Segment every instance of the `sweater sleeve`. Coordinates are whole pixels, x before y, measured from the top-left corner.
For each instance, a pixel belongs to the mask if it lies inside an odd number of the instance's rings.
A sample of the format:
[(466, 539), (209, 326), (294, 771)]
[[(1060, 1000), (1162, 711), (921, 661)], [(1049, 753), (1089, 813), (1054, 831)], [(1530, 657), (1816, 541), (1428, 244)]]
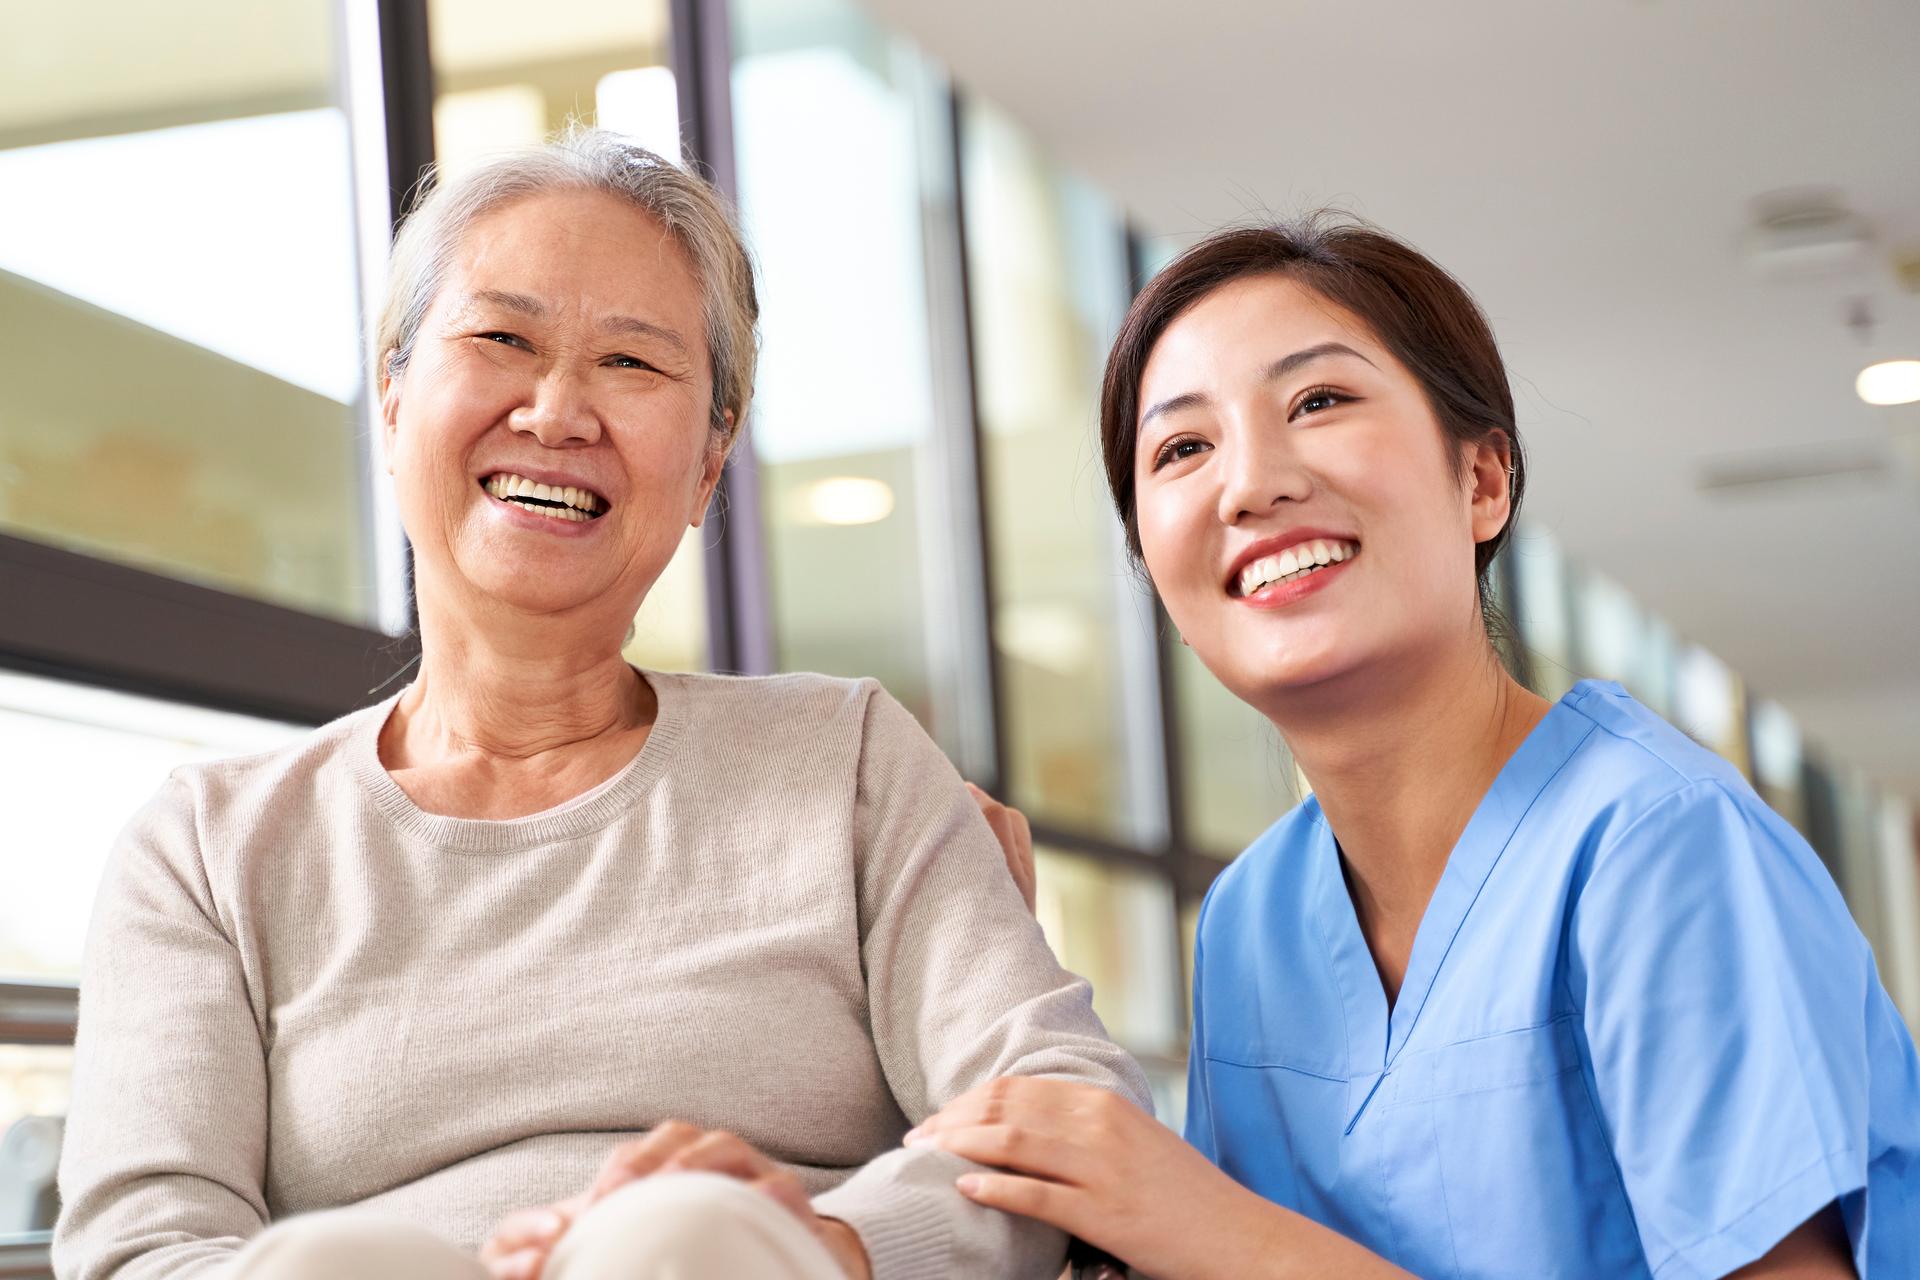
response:
[(56, 1272), (64, 1280), (179, 1280), (209, 1275), (262, 1228), (268, 1216), (262, 1186), (266, 1154), (267, 1096), (263, 1044), (236, 947), (220, 920), (201, 853), (191, 789), (176, 775), (121, 833), (96, 901), (84, 959), (71, 1107), (59, 1173), (62, 1207), (52, 1248)]
[[(1092, 1008), (1090, 985), (1061, 969), (1006, 870), (999, 846), (954, 769), (905, 709), (875, 685), (867, 701), (855, 804), (862, 954), (874, 1041), (895, 1100), (914, 1124), (977, 1085), (1007, 1074), (1076, 1079), (1116, 1091), (1150, 1110), (1148, 1087), (1138, 1064), (1110, 1041)], [(953, 1188), (955, 1177), (975, 1166), (947, 1152), (899, 1149), (882, 1155), (815, 1202), (819, 1212), (848, 1222), (862, 1236), (876, 1280), (911, 1280), (988, 1275), (1015, 1280), (1052, 1280), (1063, 1266), (1065, 1238), (1050, 1226), (974, 1205)]]

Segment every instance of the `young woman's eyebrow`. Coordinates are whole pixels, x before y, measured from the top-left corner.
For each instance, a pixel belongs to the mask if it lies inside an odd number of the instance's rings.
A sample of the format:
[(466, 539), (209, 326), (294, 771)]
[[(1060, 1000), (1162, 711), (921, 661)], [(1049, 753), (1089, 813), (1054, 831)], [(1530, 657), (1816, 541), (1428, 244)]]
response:
[(1276, 361), (1268, 367), (1264, 374), (1264, 380), (1271, 381), (1279, 379), (1316, 360), (1339, 355), (1351, 356), (1371, 365), (1372, 361), (1356, 350), (1345, 344), (1337, 341), (1328, 341), (1295, 352)]
[[(1351, 356), (1371, 365), (1372, 361), (1356, 350), (1339, 341), (1328, 341), (1295, 352), (1273, 362), (1263, 373), (1262, 380), (1269, 382), (1277, 380), (1316, 360), (1339, 355)], [(1152, 405), (1142, 414), (1137, 429), (1142, 431), (1156, 417), (1169, 413), (1206, 404), (1210, 400), (1203, 392), (1187, 392), (1167, 398)]]

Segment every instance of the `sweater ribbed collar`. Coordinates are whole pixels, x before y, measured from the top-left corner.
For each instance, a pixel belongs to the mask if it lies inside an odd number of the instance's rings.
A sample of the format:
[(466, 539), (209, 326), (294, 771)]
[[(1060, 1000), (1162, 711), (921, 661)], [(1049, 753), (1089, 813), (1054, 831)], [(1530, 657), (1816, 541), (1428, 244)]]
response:
[(553, 808), (520, 818), (502, 820), (468, 819), (430, 813), (418, 807), (379, 762), (378, 736), (406, 689), (361, 712), (348, 737), (347, 754), (353, 773), (380, 813), (402, 833), (445, 851), (470, 854), (506, 854), (590, 835), (628, 814), (660, 775), (686, 727), (685, 689), (672, 675), (636, 669), (656, 695), (658, 713), (642, 749), (611, 779), (588, 792), (585, 802), (566, 801)]

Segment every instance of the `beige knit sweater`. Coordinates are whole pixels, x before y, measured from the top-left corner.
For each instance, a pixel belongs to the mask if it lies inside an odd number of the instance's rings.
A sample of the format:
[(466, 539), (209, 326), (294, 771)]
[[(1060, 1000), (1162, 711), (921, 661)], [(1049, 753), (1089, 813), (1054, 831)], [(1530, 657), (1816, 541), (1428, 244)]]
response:
[(375, 743), (392, 702), (342, 718), (287, 750), (179, 770), (122, 834), (98, 898), (82, 984), (78, 1049), (54, 1254), (60, 1280), (207, 1277), (269, 1222), (303, 1211), (361, 1203), (395, 1211), (473, 1247), (505, 1212), (580, 1192), (613, 1145), (670, 1118), (732, 1130), (800, 1172), (826, 1212), (860, 1231), (878, 1279), (1055, 1276), (1064, 1246), (1058, 1233), (969, 1204), (951, 1188), (963, 1161), (896, 1146), (905, 1129), (970, 1087), (1004, 1073), (1070, 1075), (1148, 1101), (1140, 1069), (1106, 1039), (1083, 983), (1060, 969), (1003, 868), (998, 848), (951, 767), (909, 714), (874, 684), (807, 676), (743, 678), (649, 674), (660, 713), (643, 751), (608, 785), (547, 813), (510, 821), (461, 820), (422, 812), (380, 767)]

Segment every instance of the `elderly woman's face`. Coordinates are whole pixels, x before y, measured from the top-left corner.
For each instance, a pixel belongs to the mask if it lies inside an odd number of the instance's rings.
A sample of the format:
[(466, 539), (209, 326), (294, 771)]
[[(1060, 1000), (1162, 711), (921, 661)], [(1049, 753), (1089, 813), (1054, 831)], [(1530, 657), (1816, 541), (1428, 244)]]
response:
[(411, 360), (383, 397), (389, 458), (422, 589), (470, 592), (528, 614), (631, 613), (667, 564), (687, 526), (699, 523), (723, 461), (709, 434), (711, 378), (698, 284), (681, 248), (656, 219), (614, 198), (588, 191), (536, 195), (495, 210), (472, 224), (421, 327)]

